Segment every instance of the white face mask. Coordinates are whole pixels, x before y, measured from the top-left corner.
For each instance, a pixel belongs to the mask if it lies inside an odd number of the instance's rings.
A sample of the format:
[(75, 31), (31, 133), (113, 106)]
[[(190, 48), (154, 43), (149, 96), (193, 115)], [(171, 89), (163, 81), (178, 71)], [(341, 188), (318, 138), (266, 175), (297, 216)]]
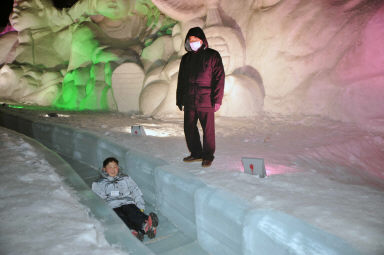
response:
[(197, 51), (201, 46), (201, 44), (202, 46), (201, 41), (197, 41), (195, 42), (190, 42), (190, 46), (193, 51)]

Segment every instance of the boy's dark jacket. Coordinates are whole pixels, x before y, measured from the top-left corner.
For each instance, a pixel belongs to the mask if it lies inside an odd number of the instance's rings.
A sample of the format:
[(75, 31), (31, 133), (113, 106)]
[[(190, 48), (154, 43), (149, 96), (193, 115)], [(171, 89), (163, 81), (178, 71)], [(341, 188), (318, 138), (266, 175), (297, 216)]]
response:
[[(208, 48), (208, 42), (202, 29), (198, 27), (194, 27), (188, 31), (185, 41), (185, 48), (188, 52), (181, 58), (180, 68), (179, 68), (176, 104), (178, 106), (184, 106), (185, 110), (195, 110), (207, 112), (213, 112), (215, 104), (219, 104), (221, 105), (224, 92), (224, 87), (225, 73), (220, 54), (215, 50)], [(189, 40), (190, 35), (200, 38), (203, 42), (203, 44), (198, 51), (194, 52), (190, 47)]]

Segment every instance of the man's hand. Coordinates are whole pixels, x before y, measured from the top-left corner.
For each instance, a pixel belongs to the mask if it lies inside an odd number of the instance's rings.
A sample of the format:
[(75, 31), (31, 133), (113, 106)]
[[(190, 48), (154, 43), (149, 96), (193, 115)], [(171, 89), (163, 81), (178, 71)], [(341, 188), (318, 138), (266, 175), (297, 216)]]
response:
[(183, 106), (182, 105), (177, 105), (177, 106), (180, 110), (181, 112), (183, 108)]
[(214, 111), (217, 112), (220, 108), (221, 105), (219, 104), (215, 104), (215, 108)]

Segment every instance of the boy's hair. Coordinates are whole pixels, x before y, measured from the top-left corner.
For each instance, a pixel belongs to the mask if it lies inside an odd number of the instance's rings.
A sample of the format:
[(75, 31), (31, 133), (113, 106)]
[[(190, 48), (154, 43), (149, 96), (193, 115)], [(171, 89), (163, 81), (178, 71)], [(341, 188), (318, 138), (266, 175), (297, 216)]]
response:
[(104, 168), (111, 162), (115, 162), (118, 166), (119, 162), (116, 158), (112, 157), (110, 157), (106, 158), (103, 162), (103, 168)]

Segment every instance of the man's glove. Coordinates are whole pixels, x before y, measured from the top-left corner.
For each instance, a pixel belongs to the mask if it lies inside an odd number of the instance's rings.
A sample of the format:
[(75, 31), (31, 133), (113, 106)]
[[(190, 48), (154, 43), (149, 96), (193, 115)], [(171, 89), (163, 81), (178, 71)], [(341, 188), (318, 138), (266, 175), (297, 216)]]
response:
[(183, 107), (182, 105), (181, 105), (177, 105), (177, 107), (178, 107), (181, 112)]
[(217, 112), (220, 108), (221, 105), (219, 104), (215, 104), (215, 105), (214, 109), (215, 107), (214, 111)]

